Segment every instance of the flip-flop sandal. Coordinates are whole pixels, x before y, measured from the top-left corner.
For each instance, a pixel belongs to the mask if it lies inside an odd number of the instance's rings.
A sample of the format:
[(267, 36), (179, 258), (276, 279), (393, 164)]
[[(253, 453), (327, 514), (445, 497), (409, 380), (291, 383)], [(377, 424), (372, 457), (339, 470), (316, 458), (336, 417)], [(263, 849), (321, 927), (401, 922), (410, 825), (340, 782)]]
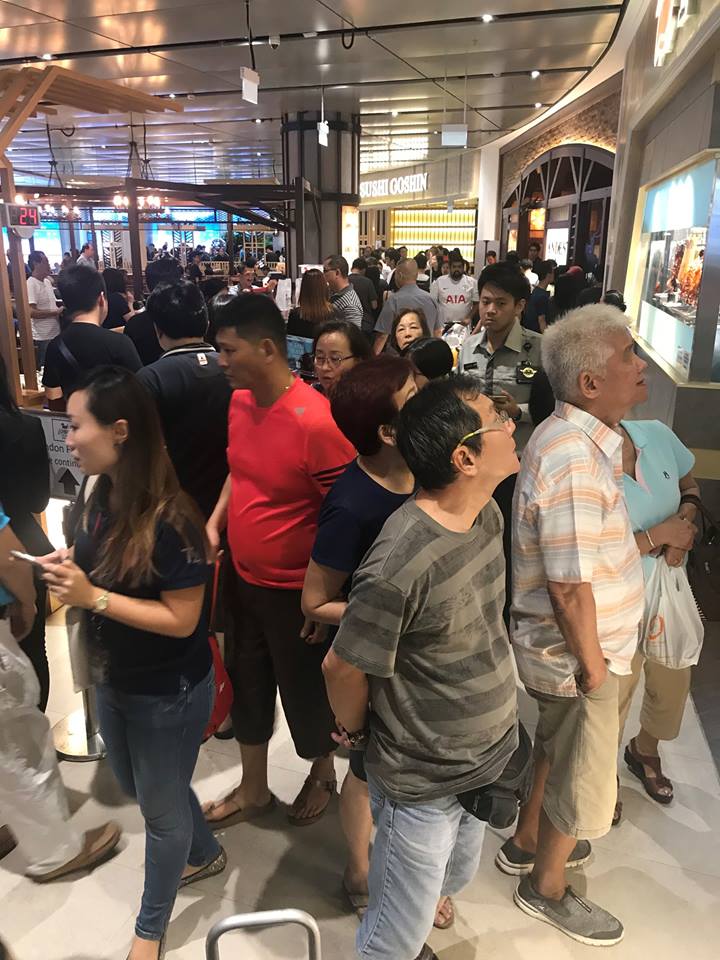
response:
[(218, 831), (236, 824), (257, 819), (269, 813), (274, 809), (276, 802), (273, 795), (266, 805), (249, 805), (236, 810), (219, 820), (209, 819), (207, 815), (221, 804), (232, 800), (237, 791), (234, 791), (225, 798), (217, 803), (212, 803), (203, 807), (203, 812), (207, 823), (213, 831)]
[(196, 872), (180, 879), (178, 886), (179, 889), (222, 872), (225, 868), (227, 863), (227, 855), (225, 850), (221, 847), (220, 852), (214, 860), (204, 866)]
[(321, 780), (308, 776), (305, 781), (303, 786), (294, 803), (293, 808), (297, 807), (300, 801), (304, 799), (307, 793), (312, 786), (324, 790), (328, 793), (328, 797), (327, 802), (320, 812), (310, 817), (301, 818), (293, 814), (288, 814), (288, 821), (295, 826), (307, 826), (317, 821), (325, 814), (332, 796), (335, 792), (337, 787), (337, 780)]
[(359, 919), (362, 919), (367, 910), (369, 903), (369, 897), (367, 893), (355, 892), (349, 889), (343, 881), (343, 891), (347, 898), (351, 906)]
[[(625, 749), (624, 758), (629, 769), (642, 783), (647, 794), (658, 803), (664, 805), (671, 803), (674, 797), (673, 792), (673, 783), (663, 775), (659, 756), (647, 756), (637, 753), (635, 747), (635, 738), (633, 738)], [(670, 794), (660, 794), (658, 788), (670, 789)], [(645, 767), (650, 768), (654, 775), (650, 777), (645, 773)]]
[[(441, 930), (445, 930), (449, 928), (454, 924), (455, 920), (454, 904), (451, 898), (447, 896), (446, 901), (446, 907), (449, 907), (450, 915), (446, 920), (439, 922), (436, 919), (433, 924), (433, 928)], [(436, 918), (437, 916), (437, 908), (436, 910)]]

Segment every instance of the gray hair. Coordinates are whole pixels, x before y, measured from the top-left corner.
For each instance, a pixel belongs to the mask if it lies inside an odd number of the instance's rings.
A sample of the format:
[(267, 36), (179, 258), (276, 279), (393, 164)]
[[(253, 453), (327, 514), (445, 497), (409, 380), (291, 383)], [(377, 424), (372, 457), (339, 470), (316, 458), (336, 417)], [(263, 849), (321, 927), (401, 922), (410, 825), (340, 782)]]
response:
[(618, 308), (600, 303), (587, 305), (570, 311), (543, 334), (541, 351), (543, 367), (548, 377), (556, 399), (575, 404), (580, 399), (579, 380), (581, 373), (586, 372), (597, 375), (604, 375), (608, 361), (613, 352), (609, 339), (613, 334), (628, 333), (628, 320)]

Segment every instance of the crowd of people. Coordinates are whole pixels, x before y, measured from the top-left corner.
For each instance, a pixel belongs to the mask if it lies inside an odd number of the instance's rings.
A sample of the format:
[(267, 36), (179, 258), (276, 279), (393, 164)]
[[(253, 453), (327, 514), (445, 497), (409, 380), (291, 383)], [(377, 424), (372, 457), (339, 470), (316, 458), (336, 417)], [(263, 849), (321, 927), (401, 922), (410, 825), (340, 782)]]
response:
[[(148, 269), (149, 296), (142, 311), (119, 299), (109, 324), (112, 276), (80, 263), (66, 267), (56, 281), (68, 323), (45, 347), (43, 379), (49, 402), (68, 410), (68, 448), (88, 480), (71, 515), (67, 548), (52, 549), (33, 519), (49, 498), (41, 430), (16, 408), (0, 365), (0, 458), (14, 466), (0, 481), (0, 651), (8, 664), (0, 679), (0, 850), (20, 844), (31, 879), (46, 882), (99, 864), (118, 844), (121, 830), (111, 822), (79, 836), (70, 820), (45, 716), (49, 680), (44, 647), (45, 590), (82, 612), (88, 671), (97, 691), (100, 727), (112, 769), (125, 794), (137, 800), (146, 825), (145, 883), (128, 960), (158, 960), (179, 888), (225, 870), (227, 856), (214, 833), (264, 817), (278, 806), (267, 771), (278, 694), (298, 757), (309, 763), (308, 776), (286, 814), (292, 826), (308, 826), (323, 817), (337, 790), (336, 750), (349, 750), (350, 766), (339, 793), (347, 860), (338, 867), (350, 907), (358, 913), (357, 954), (365, 960), (433, 960), (428, 934), (455, 923), (454, 898), (477, 873), (487, 823), (518, 823), (497, 854), (497, 868), (518, 878), (514, 901), (521, 910), (583, 944), (609, 947), (623, 939), (623, 922), (566, 883), (566, 870), (580, 868), (623, 811), (615, 765), (631, 699), (645, 670), (641, 727), (625, 746), (625, 761), (654, 801), (670, 803), (674, 786), (662, 771), (659, 743), (677, 737), (689, 689), (689, 671), (661, 667), (639, 644), (647, 583), (657, 563), (681, 568), (694, 539), (698, 492), (691, 453), (663, 423), (627, 419), (647, 397), (644, 369), (615, 292), (594, 291), (580, 307), (577, 274), (538, 257), (489, 259), (475, 280), (458, 252), (432, 248), (408, 259), (407, 250), (367, 251), (350, 265), (337, 254), (303, 276), (298, 306), (283, 317), (270, 288), (247, 279), (206, 299), (199, 283)], [(213, 566), (222, 567), (225, 661), (234, 692), (231, 721), (238, 747), (239, 783), (227, 794), (201, 807), (191, 783), (212, 708), (216, 680), (207, 638)], [(32, 255), (36, 325), (58, 321), (45, 290), (46, 259)], [(533, 749), (517, 717), (516, 670), (539, 713)], [(311, 339), (310, 365), (298, 376), (288, 366), (288, 337)], [(12, 550), (36, 554), (35, 565), (9, 555)]]

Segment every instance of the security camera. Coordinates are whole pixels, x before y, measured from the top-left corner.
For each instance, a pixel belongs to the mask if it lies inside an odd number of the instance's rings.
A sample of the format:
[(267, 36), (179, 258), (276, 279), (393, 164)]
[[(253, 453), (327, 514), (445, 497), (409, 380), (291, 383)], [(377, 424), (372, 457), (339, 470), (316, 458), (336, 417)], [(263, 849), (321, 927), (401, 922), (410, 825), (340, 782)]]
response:
[(280, 36), (276, 35), (272, 35), (274, 36), (269, 36), (269, 44), (271, 48), (275, 50), (279, 47), (280, 43)]

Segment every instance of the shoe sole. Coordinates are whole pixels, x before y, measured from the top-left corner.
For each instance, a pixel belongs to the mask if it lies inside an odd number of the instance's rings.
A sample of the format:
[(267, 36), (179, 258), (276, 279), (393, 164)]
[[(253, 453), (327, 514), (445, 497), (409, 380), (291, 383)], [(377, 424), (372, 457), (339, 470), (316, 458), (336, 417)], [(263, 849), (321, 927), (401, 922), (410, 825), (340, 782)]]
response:
[[(520, 865), (509, 861), (501, 849), (496, 856), (495, 860), (495, 864), (498, 869), (506, 875), (515, 876), (525, 876), (532, 872), (534, 865), (534, 861), (528, 864)], [(583, 865), (589, 860), (592, 855), (592, 850), (586, 857), (566, 862), (566, 869), (575, 869)]]
[(572, 939), (585, 945), (596, 947), (608, 947), (616, 945), (624, 939), (624, 930), (617, 938), (600, 940), (583, 936), (568, 929), (550, 917), (538, 910), (522, 898), (516, 889), (513, 898), (515, 903), (524, 913), (553, 927)]

